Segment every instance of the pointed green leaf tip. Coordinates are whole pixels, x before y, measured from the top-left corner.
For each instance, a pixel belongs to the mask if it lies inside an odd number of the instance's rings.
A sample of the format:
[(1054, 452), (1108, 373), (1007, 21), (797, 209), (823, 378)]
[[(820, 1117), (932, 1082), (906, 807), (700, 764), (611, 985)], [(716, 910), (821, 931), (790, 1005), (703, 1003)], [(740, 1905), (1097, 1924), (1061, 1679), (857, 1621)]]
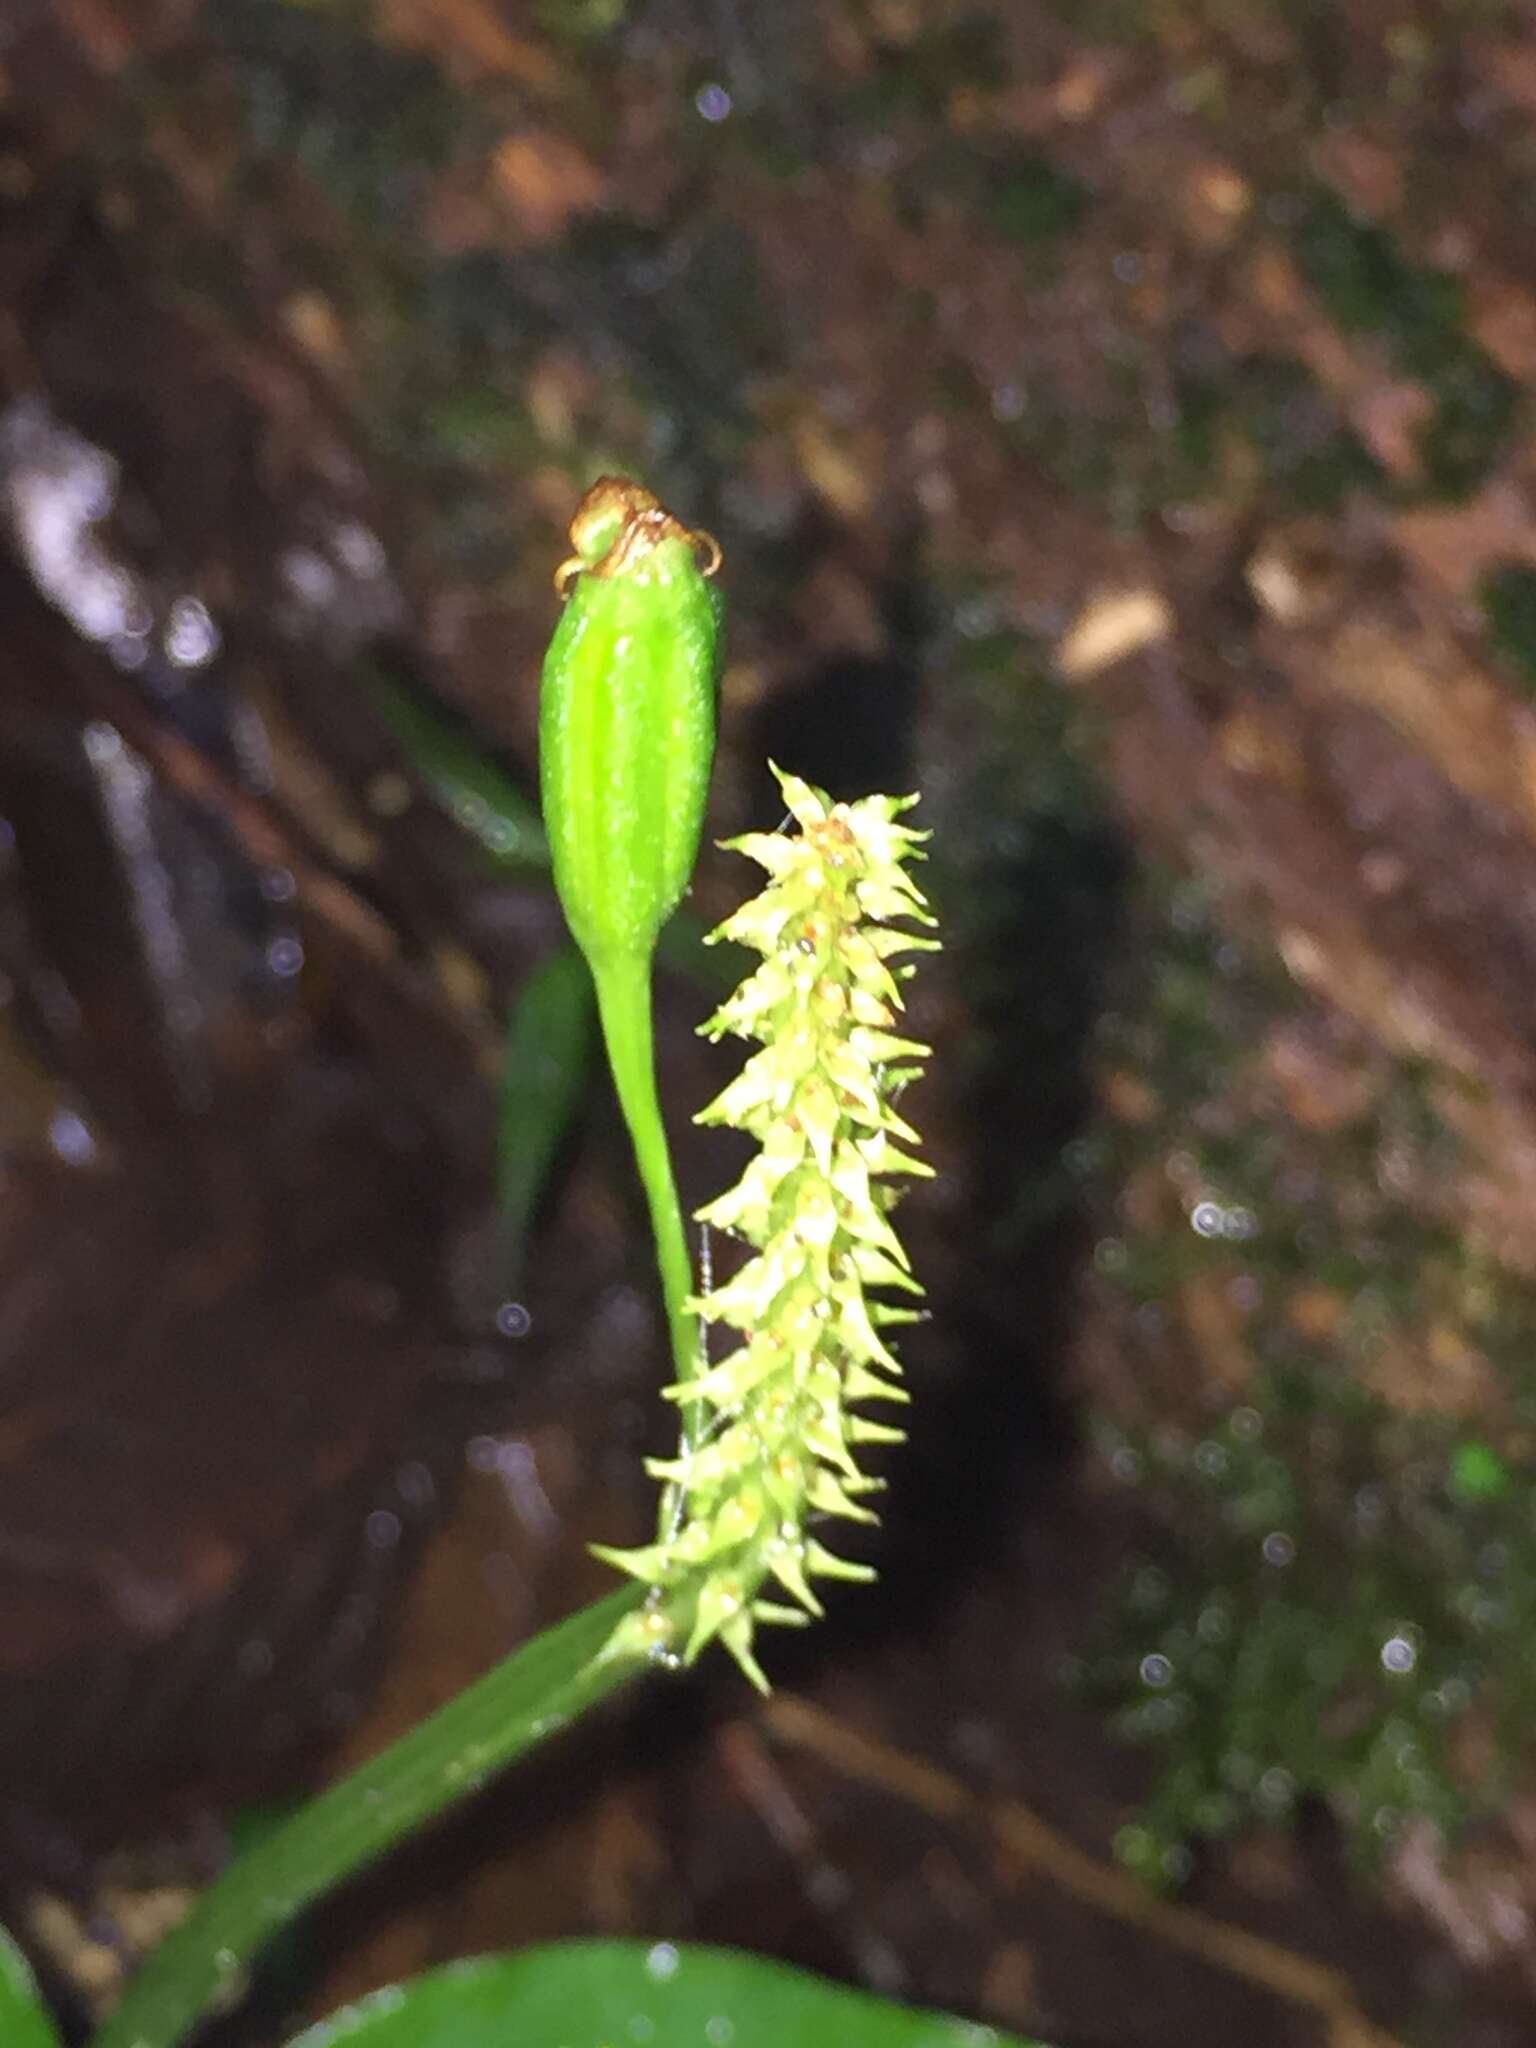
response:
[(688, 883), (697, 856), (714, 747), (720, 612), (708, 580), (719, 565), (719, 549), (707, 535), (689, 531), (638, 483), (605, 476), (585, 494), (570, 528), (573, 555), (556, 574), (556, 588), (568, 601), (545, 658), (540, 709), (540, 765), (543, 811), (556, 884), (571, 930), (589, 959), (647, 956)]
[(712, 934), (756, 949), (763, 962), (702, 1028), (707, 1035), (752, 1038), (762, 1047), (697, 1121), (726, 1124), (754, 1135), (761, 1147), (735, 1187), (698, 1212), (699, 1219), (744, 1241), (754, 1254), (728, 1279), (693, 1302), (702, 1319), (735, 1332), (736, 1346), (700, 1376), (669, 1389), (670, 1399), (703, 1409), (697, 1449), (650, 1467), (667, 1484), (660, 1541), (640, 1549), (599, 1553), (656, 1589), (647, 1610), (623, 1623), (611, 1649), (695, 1657), (718, 1636), (757, 1687), (768, 1685), (753, 1650), (757, 1624), (803, 1620), (822, 1611), (810, 1582), (817, 1577), (870, 1578), (870, 1568), (839, 1559), (808, 1532), (822, 1515), (875, 1520), (864, 1500), (878, 1485), (859, 1470), (858, 1445), (899, 1440), (902, 1432), (852, 1412), (863, 1401), (906, 1402), (898, 1362), (881, 1331), (914, 1317), (913, 1309), (870, 1298), (869, 1288), (921, 1295), (889, 1216), (897, 1196), (891, 1177), (931, 1172), (909, 1150), (918, 1140), (893, 1103), (930, 1049), (900, 1034), (901, 984), (913, 971), (896, 956), (938, 944), (889, 922), (935, 923), (907, 868), (926, 835), (897, 822), (916, 799), (875, 796), (847, 805), (774, 768), (798, 834), (750, 834), (729, 843), (768, 871), (769, 885)]

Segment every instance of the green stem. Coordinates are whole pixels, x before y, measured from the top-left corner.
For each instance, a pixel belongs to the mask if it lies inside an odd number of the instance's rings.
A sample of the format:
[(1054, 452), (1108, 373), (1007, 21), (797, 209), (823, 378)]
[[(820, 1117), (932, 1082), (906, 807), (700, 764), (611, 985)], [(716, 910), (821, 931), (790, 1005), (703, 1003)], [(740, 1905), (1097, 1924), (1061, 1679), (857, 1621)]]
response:
[(592, 1604), (538, 1636), (384, 1751), (316, 1798), (257, 1847), (236, 1861), (200, 1900), (190, 1917), (158, 1947), (129, 1986), (122, 2005), (96, 2035), (93, 2048), (169, 2048), (189, 2032), (267, 1941), (312, 1901), (365, 1866), (405, 1835), (484, 1785), (489, 1776), (553, 1735), (644, 1668), (639, 1658), (597, 1658), (619, 1621), (646, 1596), (637, 1585)]
[[(701, 1369), (702, 1347), (698, 1319), (685, 1305), (694, 1292), (692, 1265), (655, 1081), (650, 956), (618, 951), (590, 959), (606, 1047), (618, 1097), (630, 1132), (649, 1209), (669, 1327), (675, 1372), (679, 1383), (695, 1378)], [(693, 1448), (697, 1403), (682, 1408), (683, 1444)]]

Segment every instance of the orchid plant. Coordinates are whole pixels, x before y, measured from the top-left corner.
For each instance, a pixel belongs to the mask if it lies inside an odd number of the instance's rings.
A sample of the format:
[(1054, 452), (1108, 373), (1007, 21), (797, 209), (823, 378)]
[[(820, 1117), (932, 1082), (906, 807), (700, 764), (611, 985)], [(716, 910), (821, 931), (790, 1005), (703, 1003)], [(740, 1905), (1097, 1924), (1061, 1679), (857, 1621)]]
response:
[[(899, 821), (915, 799), (874, 796), (844, 804), (775, 768), (792, 829), (728, 842), (767, 873), (766, 886), (711, 935), (754, 949), (761, 963), (701, 1028), (759, 1048), (699, 1119), (747, 1132), (759, 1146), (736, 1185), (698, 1211), (698, 1221), (743, 1242), (746, 1259), (720, 1283), (696, 1286), (654, 1078), (651, 976), (658, 936), (684, 895), (698, 855), (713, 755), (720, 654), (719, 547), (629, 480), (601, 478), (581, 501), (555, 587), (565, 603), (545, 664), (541, 702), (541, 781), (550, 866), (569, 925), (589, 968), (611, 1069), (649, 1206), (673, 1355), (679, 1448), (650, 1468), (663, 1485), (656, 1540), (638, 1548), (600, 1548), (628, 1583), (535, 1639), (235, 1862), (133, 1980), (93, 2048), (172, 2048), (229, 1996), (257, 1951), (306, 1906), (650, 1666), (689, 1664), (718, 1639), (757, 1688), (768, 1690), (756, 1634), (764, 1623), (804, 1623), (822, 1611), (814, 1582), (874, 1575), (830, 1549), (820, 1533), (830, 1519), (874, 1520), (861, 1447), (900, 1440), (901, 1430), (863, 1411), (907, 1400), (891, 1338), (922, 1294), (891, 1218), (901, 1181), (928, 1171), (896, 1102), (929, 1050), (901, 1032), (902, 990), (916, 954), (935, 946), (932, 915), (910, 871), (926, 835)], [(936, 2048), (1003, 2039), (992, 2030), (901, 2009), (758, 1960), (662, 1943), (571, 1943), (426, 1973), (314, 2028), (290, 2047), (484, 2048), (514, 2038), (526, 2048), (601, 2048), (618, 2039), (692, 2044), (727, 2016), (741, 2048)], [(58, 2039), (19, 1953), (0, 1937), (0, 2041), (56, 2048)]]

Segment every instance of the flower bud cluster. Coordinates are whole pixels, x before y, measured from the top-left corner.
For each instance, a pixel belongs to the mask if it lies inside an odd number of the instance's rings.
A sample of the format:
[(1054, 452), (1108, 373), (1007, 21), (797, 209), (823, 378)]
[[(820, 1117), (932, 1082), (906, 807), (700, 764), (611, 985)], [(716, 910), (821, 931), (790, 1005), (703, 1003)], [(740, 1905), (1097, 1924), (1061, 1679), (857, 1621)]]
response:
[(894, 927), (892, 920), (935, 923), (906, 867), (926, 835), (896, 822), (915, 799), (877, 796), (838, 805), (800, 779), (775, 770), (798, 834), (750, 834), (728, 843), (768, 871), (768, 886), (712, 934), (756, 949), (763, 961), (702, 1029), (757, 1040), (761, 1048), (698, 1120), (748, 1132), (761, 1146), (735, 1187), (698, 1212), (698, 1219), (745, 1242), (752, 1254), (733, 1275), (692, 1302), (706, 1326), (725, 1325), (737, 1340), (724, 1358), (667, 1392), (679, 1404), (702, 1404), (695, 1449), (649, 1467), (667, 1486), (661, 1539), (643, 1549), (600, 1553), (656, 1589), (648, 1608), (623, 1624), (624, 1646), (692, 1659), (717, 1636), (757, 1686), (767, 1687), (752, 1647), (759, 1622), (804, 1622), (821, 1611), (814, 1578), (869, 1579), (870, 1568), (838, 1558), (810, 1530), (826, 1516), (874, 1521), (865, 1499), (880, 1484), (860, 1471), (859, 1445), (901, 1440), (902, 1431), (855, 1412), (862, 1403), (907, 1401), (884, 1330), (916, 1319), (920, 1289), (889, 1217), (897, 1195), (890, 1177), (932, 1172), (906, 1148), (918, 1140), (893, 1103), (930, 1049), (898, 1033), (902, 983), (913, 970), (895, 957), (938, 942)]

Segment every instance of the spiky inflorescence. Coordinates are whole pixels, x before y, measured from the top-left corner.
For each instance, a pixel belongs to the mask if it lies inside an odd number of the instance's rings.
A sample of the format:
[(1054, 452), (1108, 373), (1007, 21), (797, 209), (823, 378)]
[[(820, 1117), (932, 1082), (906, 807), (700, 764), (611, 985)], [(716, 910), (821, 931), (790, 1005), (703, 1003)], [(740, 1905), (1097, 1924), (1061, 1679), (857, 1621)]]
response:
[(875, 1520), (861, 1500), (878, 1486), (856, 1464), (858, 1443), (900, 1441), (903, 1432), (853, 1413), (854, 1403), (907, 1400), (881, 1328), (916, 1319), (915, 1309), (870, 1298), (870, 1288), (921, 1294), (888, 1216), (897, 1192), (884, 1177), (932, 1171), (901, 1147), (918, 1140), (892, 1104), (929, 1048), (895, 1033), (901, 983), (913, 970), (893, 957), (938, 943), (892, 927), (895, 919), (935, 923), (905, 867), (926, 835), (895, 822), (915, 800), (874, 796), (844, 805), (774, 768), (799, 835), (749, 834), (728, 843), (767, 869), (769, 885), (711, 935), (757, 949), (764, 961), (702, 1028), (707, 1036), (740, 1035), (763, 1046), (698, 1120), (747, 1131), (762, 1146), (735, 1187), (698, 1212), (699, 1220), (742, 1238), (755, 1252), (736, 1274), (691, 1303), (706, 1325), (726, 1324), (740, 1340), (725, 1359), (667, 1391), (673, 1401), (704, 1405), (696, 1450), (648, 1468), (667, 1483), (661, 1539), (643, 1549), (599, 1553), (654, 1587), (654, 1600), (622, 1626), (613, 1648), (679, 1652), (687, 1662), (718, 1636), (757, 1686), (767, 1688), (752, 1647), (758, 1622), (802, 1622), (822, 1611), (810, 1583), (817, 1576), (870, 1579), (870, 1568), (839, 1559), (808, 1531), (825, 1514)]

